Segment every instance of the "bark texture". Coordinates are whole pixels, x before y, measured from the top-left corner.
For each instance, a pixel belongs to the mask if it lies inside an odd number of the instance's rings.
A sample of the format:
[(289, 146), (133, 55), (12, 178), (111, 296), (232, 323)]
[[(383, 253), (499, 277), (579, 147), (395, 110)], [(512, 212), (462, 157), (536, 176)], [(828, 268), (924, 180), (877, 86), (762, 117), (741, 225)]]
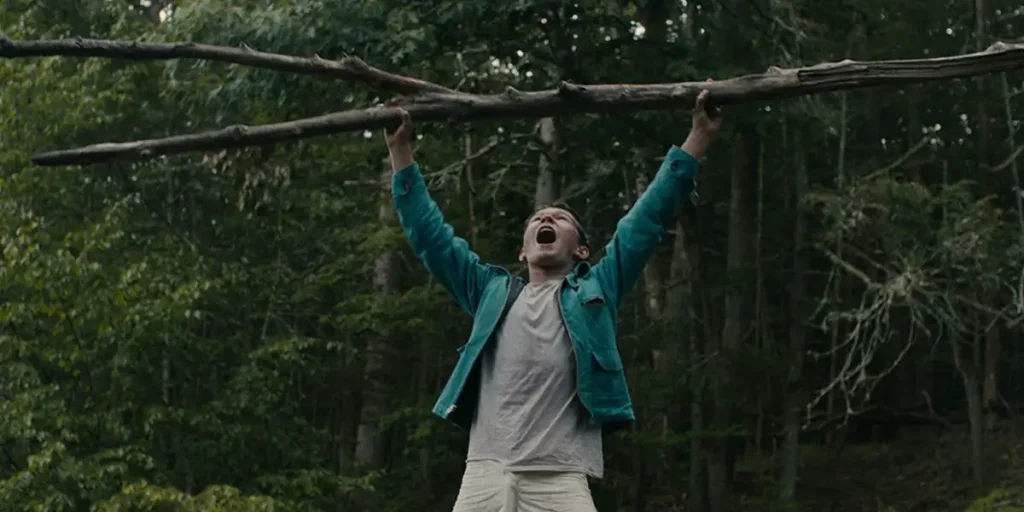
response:
[(131, 41), (118, 41), (77, 38), (57, 40), (25, 41), (14, 41), (0, 35), (0, 58), (13, 58), (57, 56), (135, 60), (162, 60), (189, 59), (213, 61), (283, 72), (326, 76), (356, 83), (374, 89), (405, 94), (415, 94), (425, 92), (455, 92), (445, 87), (417, 79), (386, 72), (370, 66), (357, 57), (347, 56), (339, 60), (329, 60), (316, 55), (312, 57), (298, 57), (258, 51), (243, 44), (235, 48), (193, 43), (180, 43), (172, 44)]
[(167, 59), (188, 58), (214, 60), (288, 72), (325, 75), (411, 96), (393, 99), (388, 106), (338, 112), (310, 118), (257, 126), (236, 125), (212, 131), (130, 142), (96, 144), (80, 148), (43, 153), (32, 157), (35, 163), (42, 166), (79, 165), (119, 160), (145, 160), (169, 154), (255, 146), (338, 133), (371, 130), (394, 126), (399, 122), (398, 106), (408, 110), (417, 121), (477, 121), (504, 118), (540, 118), (589, 113), (614, 113), (691, 107), (700, 90), (710, 89), (715, 103), (722, 105), (771, 100), (832, 91), (942, 80), (1024, 69), (1024, 43), (996, 43), (984, 51), (960, 56), (886, 61), (844, 61), (790, 69), (771, 67), (767, 72), (716, 81), (655, 84), (582, 85), (564, 82), (552, 90), (524, 92), (511, 88), (500, 94), (468, 94), (451, 91), (443, 86), (378, 70), (351, 56), (334, 62), (317, 57), (303, 58), (260, 52), (244, 47), (239, 49), (189, 43), (173, 45), (80, 39), (26, 42), (0, 38), (0, 58), (55, 56), (98, 57), (129, 59)]

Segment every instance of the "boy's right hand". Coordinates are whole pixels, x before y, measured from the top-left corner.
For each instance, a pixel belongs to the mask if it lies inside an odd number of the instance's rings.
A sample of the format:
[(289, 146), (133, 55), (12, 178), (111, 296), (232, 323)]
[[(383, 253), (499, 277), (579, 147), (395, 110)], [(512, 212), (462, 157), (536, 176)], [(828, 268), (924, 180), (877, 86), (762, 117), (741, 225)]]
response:
[(388, 133), (385, 128), (385, 137), (389, 149), (395, 148), (404, 145), (409, 145), (411, 141), (412, 121), (410, 114), (406, 110), (399, 108), (398, 111), (401, 117), (401, 124), (394, 132)]
[[(710, 94), (710, 90), (704, 89), (697, 95), (695, 108), (693, 112), (692, 129), (686, 140), (680, 147), (698, 160), (704, 157), (708, 149), (722, 125), (722, 113), (719, 107), (707, 104)], [(707, 82), (712, 82), (712, 79), (707, 79)]]
[(395, 131), (391, 132), (385, 131), (385, 139), (387, 144), (392, 165), (392, 171), (395, 172), (405, 168), (414, 163), (411, 141), (412, 135), (412, 120), (410, 115), (405, 109), (398, 109), (401, 117), (401, 124)]

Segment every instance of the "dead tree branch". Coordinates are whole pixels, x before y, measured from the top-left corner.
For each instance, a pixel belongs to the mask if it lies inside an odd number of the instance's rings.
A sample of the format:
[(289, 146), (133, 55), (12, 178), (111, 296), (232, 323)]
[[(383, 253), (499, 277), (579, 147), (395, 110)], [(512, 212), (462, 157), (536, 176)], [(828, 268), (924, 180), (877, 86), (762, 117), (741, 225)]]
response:
[(993, 171), (1000, 171), (1012, 165), (1024, 152), (1024, 146), (1020, 146), (1006, 159), (1000, 163), (995, 166), (991, 166), (986, 164), (981, 164), (981, 167), (986, 170)]
[[(280, 70), (327, 74), (362, 83), (383, 85), (390, 90), (400, 90), (403, 84), (416, 83), (404, 91), (416, 95), (393, 102), (390, 107), (337, 112), (317, 117), (259, 126), (238, 125), (208, 132), (131, 142), (98, 144), (75, 149), (44, 153), (32, 157), (35, 164), (47, 166), (88, 164), (118, 160), (144, 160), (168, 154), (252, 146), (338, 133), (378, 129), (398, 124), (398, 106), (406, 109), (418, 121), (473, 121), (503, 118), (535, 118), (587, 113), (609, 113), (664, 109), (689, 108), (700, 90), (709, 89), (716, 104), (725, 105), (777, 99), (841, 90), (945, 80), (1014, 70), (1024, 68), (1024, 44), (996, 43), (986, 51), (951, 57), (886, 61), (844, 61), (791, 69), (770, 68), (767, 72), (712, 82), (691, 82), (660, 84), (583, 85), (563, 83), (556, 89), (524, 93), (509, 87), (504, 94), (480, 95), (433, 91), (439, 86), (381, 72), (385, 76), (352, 71), (351, 67), (317, 58), (307, 59), (201, 45), (178, 45), (176, 50), (150, 44), (91, 41), (86, 45), (55, 42), (26, 43), (1, 40), (0, 57), (20, 57), (45, 55), (98, 56), (129, 58), (210, 58)], [(145, 51), (128, 51), (132, 46)]]
[(864, 181), (869, 181), (877, 177), (888, 173), (900, 167), (922, 148), (928, 144), (932, 137), (930, 136), (925, 136), (905, 153), (893, 162), (885, 167), (874, 171), (868, 174), (861, 179)]
[(429, 82), (386, 72), (368, 65), (357, 57), (347, 56), (337, 61), (324, 59), (317, 55), (307, 58), (257, 51), (243, 44), (238, 48), (225, 47), (193, 43), (181, 43), (169, 44), (132, 41), (113, 41), (78, 38), (58, 40), (26, 41), (15, 41), (0, 35), (0, 58), (46, 57), (51, 56), (82, 57), (93, 57), (130, 60), (155, 60), (196, 59), (228, 63), (275, 71), (326, 76), (356, 83), (372, 89), (403, 94), (415, 94), (427, 92), (454, 93), (451, 89)]

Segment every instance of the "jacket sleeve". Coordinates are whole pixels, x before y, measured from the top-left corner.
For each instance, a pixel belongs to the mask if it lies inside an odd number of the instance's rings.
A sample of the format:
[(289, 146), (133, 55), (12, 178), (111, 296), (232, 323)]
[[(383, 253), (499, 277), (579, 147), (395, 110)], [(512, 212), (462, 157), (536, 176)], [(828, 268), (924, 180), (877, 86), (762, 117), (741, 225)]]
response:
[(694, 190), (698, 163), (695, 158), (678, 147), (672, 146), (654, 179), (635, 204), (618, 223), (614, 236), (606, 247), (606, 254), (592, 269), (606, 294), (613, 298), (616, 306), (620, 305), (624, 296), (632, 289), (663, 237), (666, 227), (672, 225), (678, 212)]
[(471, 251), (465, 239), (455, 236), (453, 227), (446, 222), (440, 209), (430, 196), (418, 164), (414, 163), (392, 175), (392, 194), (403, 231), (415, 254), (428, 270), (448, 291), (462, 308), (471, 314), (475, 314), (486, 285), (497, 272), (491, 267), (481, 263), (478, 255)]

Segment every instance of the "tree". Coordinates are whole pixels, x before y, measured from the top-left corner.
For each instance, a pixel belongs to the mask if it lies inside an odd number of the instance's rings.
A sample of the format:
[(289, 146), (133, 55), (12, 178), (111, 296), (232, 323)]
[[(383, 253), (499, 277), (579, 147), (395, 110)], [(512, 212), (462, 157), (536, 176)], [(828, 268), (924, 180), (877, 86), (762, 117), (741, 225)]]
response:
[[(380, 126), (306, 138), (71, 167), (33, 165), (32, 156), (58, 149), (300, 119), (346, 109), (358, 112), (393, 99), (425, 110), (449, 107), (371, 88), (328, 74), (298, 73), (197, 59), (137, 60), (52, 57), (0, 59), (0, 138), (0, 415), (0, 510), (156, 509), (449, 510), (461, 474), (465, 436), (428, 413), (470, 324), (412, 259), (382, 197)], [(607, 440), (607, 478), (593, 484), (599, 510), (709, 510), (709, 463), (719, 463), (719, 440), (729, 438), (720, 502), (751, 510), (963, 509), (1013, 503), (1021, 469), (1011, 432), (1021, 400), (1019, 209), (1014, 167), (1019, 161), (1020, 72), (993, 63), (1021, 61), (1016, 45), (953, 62), (1006, 68), (977, 93), (971, 79), (919, 84), (888, 75), (888, 86), (820, 91), (787, 99), (736, 97), (726, 110), (730, 127), (701, 168), (697, 191), (655, 257), (641, 289), (621, 309), (619, 339), (640, 422)], [(331, 2), (283, 1), (79, 2), (10, 0), (0, 10), (0, 29), (12, 42), (76, 41), (75, 36), (175, 45), (195, 40), (249, 56), (238, 43), (278, 55), (360, 59), (469, 96), (507, 102), (510, 86), (529, 99), (545, 89), (563, 110), (418, 123), (418, 155), (444, 213), (486, 261), (516, 269), (523, 220), (541, 193), (570, 202), (586, 223), (597, 253), (666, 148), (686, 136), (689, 98), (665, 108), (580, 105), (558, 97), (559, 84), (701, 84), (709, 76), (728, 94), (730, 79), (772, 63), (791, 70), (812, 62), (877, 61), (962, 54), (978, 48), (973, 2), (700, 2)], [(954, 358), (977, 366), (985, 485), (973, 485), (970, 429), (966, 388)], [(988, 0), (984, 47), (1021, 37), (1011, 1)], [(736, 205), (747, 225), (729, 226), (734, 184), (744, 189)], [(849, 65), (809, 76), (853, 80)], [(729, 266), (730, 235), (748, 251)], [(728, 318), (733, 354), (717, 352)], [(999, 332), (999, 361), (986, 351), (992, 330)], [(987, 154), (979, 155), (981, 125), (988, 126)], [(361, 424), (366, 457), (356, 463)]]

